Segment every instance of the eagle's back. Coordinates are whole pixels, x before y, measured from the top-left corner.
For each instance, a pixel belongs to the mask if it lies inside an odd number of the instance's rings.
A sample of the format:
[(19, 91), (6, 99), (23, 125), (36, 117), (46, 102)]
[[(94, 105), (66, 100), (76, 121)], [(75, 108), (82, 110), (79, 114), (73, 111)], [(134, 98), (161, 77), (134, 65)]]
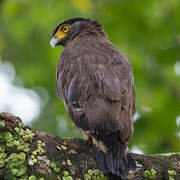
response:
[(89, 41), (88, 38), (84, 40), (78, 39), (66, 46), (60, 57), (60, 61), (57, 70), (57, 93), (64, 102), (68, 112), (76, 125), (85, 130), (92, 130), (100, 128), (103, 133), (114, 132), (119, 131), (121, 138), (125, 141), (131, 137), (133, 129), (132, 124), (133, 118), (135, 111), (135, 99), (133, 75), (130, 63), (124, 55), (113, 45), (107, 40), (101, 40), (96, 39)]

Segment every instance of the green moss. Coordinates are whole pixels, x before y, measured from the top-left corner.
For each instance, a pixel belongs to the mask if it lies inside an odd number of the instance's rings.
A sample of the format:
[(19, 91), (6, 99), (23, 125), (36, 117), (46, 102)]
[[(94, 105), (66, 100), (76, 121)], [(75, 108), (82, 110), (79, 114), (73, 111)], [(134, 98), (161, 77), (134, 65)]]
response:
[(88, 179), (95, 180), (93, 179), (100, 180), (107, 180), (107, 176), (106, 178), (103, 173), (98, 169), (94, 169), (93, 171), (93, 169), (89, 169), (88, 172), (88, 174), (85, 174), (84, 177), (85, 180), (90, 180)]
[(69, 172), (67, 171), (63, 171), (63, 175), (65, 176), (69, 176)]
[(2, 120), (0, 123), (0, 129), (4, 128), (5, 126), (5, 124)]
[(37, 147), (37, 153), (42, 154), (45, 152), (44, 148), (43, 148), (45, 145), (46, 144), (39, 140), (37, 141), (37, 145), (38, 149)]
[(172, 176), (175, 176), (176, 175), (176, 171), (174, 170), (168, 170), (168, 174)]
[(0, 159), (0, 168), (1, 168), (5, 165), (5, 161), (2, 159)]
[(37, 163), (37, 158), (36, 160), (35, 155), (31, 155), (31, 157), (28, 162), (29, 165), (32, 166)]
[(25, 129), (27, 130), (23, 131), (23, 135), (22, 136), (25, 141), (27, 141), (31, 142), (35, 134), (29, 129)]
[(9, 142), (5, 144), (7, 145), (6, 146), (10, 148), (14, 147), (14, 143), (13, 142)]
[(28, 179), (28, 175), (24, 175), (19, 179), (22, 180), (27, 180)]
[(50, 165), (52, 168), (56, 167), (56, 163), (55, 162), (51, 162)]
[(33, 155), (37, 155), (37, 151), (33, 151), (32, 153)]
[(18, 169), (11, 169), (11, 173), (14, 175), (16, 175), (18, 173)]
[(0, 142), (5, 142), (3, 141), (10, 142), (13, 140), (12, 134), (8, 131), (3, 131), (5, 132), (1, 132), (0, 137)]
[(94, 175), (98, 176), (100, 173), (99, 169), (95, 169), (94, 171)]
[(17, 143), (17, 150), (21, 150), (25, 152), (29, 152), (30, 149), (29, 148), (30, 143), (29, 145), (29, 143), (24, 141), (23, 139), (19, 139), (19, 143)]
[(169, 175), (169, 180), (175, 180), (174, 177), (170, 176)]
[(84, 180), (91, 180), (91, 176), (87, 174), (84, 175)]
[(155, 174), (157, 173), (155, 169), (151, 169), (150, 172), (151, 170), (151, 174), (157, 175)]
[[(32, 134), (28, 131), (22, 130), (24, 129), (21, 128), (25, 126), (21, 123), (19, 126), (21, 127), (16, 127), (11, 129), (9, 125), (6, 125), (6, 123), (2, 121), (0, 121), (0, 130), (1, 128), (0, 136), (0, 140), (1, 144), (0, 149), (0, 165), (1, 171), (0, 173), (9, 172), (5, 175), (2, 176), (6, 179), (19, 179), (24, 180), (22, 179), (27, 179), (27, 175), (25, 175), (27, 168), (25, 165), (26, 155), (23, 151), (27, 151), (28, 146), (29, 148), (29, 143), (24, 140), (22, 136), (19, 135), (20, 131), (23, 134), (22, 132), (25, 132), (25, 134), (31, 134), (30, 136), (30, 138)], [(18, 153), (13, 153), (12, 149), (13, 150), (16, 150), (16, 148)], [(10, 154), (9, 156), (7, 155)], [(13, 136), (12, 134), (13, 132)]]
[[(36, 176), (32, 175), (28, 177), (27, 168), (25, 164), (26, 161), (30, 166), (32, 166), (37, 163), (37, 155), (42, 155), (45, 151), (44, 149), (45, 143), (39, 140), (37, 142), (37, 149), (36, 149), (30, 154), (28, 153), (28, 160), (24, 152), (28, 152), (30, 151), (30, 144), (32, 141), (35, 135), (31, 130), (27, 128), (25, 129), (24, 125), (22, 123), (18, 123), (18, 127), (13, 128), (10, 130), (8, 130), (5, 123), (0, 121), (0, 131), (1, 129), (0, 138), (0, 142), (2, 142), (0, 148), (0, 168), (3, 167), (2, 169), (5, 169), (8, 173), (5, 178), (8, 179), (30, 180), (34, 180), (38, 179)], [(108, 179), (97, 169), (93, 169), (95, 170), (90, 170), (87, 172), (89, 173), (85, 175), (86, 180), (88, 178), (100, 180)], [(75, 175), (75, 170), (70, 170), (70, 172), (67, 171), (63, 171), (61, 175), (61, 179), (59, 176), (59, 179), (68, 180), (73, 180), (72, 176), (70, 175)], [(60, 172), (60, 168), (58, 168), (55, 162), (50, 162), (50, 166), (56, 174)], [(70, 160), (67, 160), (67, 162), (62, 162), (63, 165), (73, 166)], [(67, 150), (67, 146), (63, 145), (59, 145), (59, 149), (63, 150)], [(18, 153), (13, 153), (12, 149), (13, 150), (17, 150)], [(39, 178), (39, 180), (43, 180), (45, 178)], [(54, 177), (58, 175), (54, 174), (55, 175)], [(6, 127), (6, 129), (2, 128)], [(13, 133), (13, 137), (12, 135), (11, 133)], [(10, 155), (8, 155), (9, 153), (10, 151)]]
[[(43, 154), (45, 151), (43, 147), (44, 145), (45, 147), (45, 143), (41, 142), (43, 141), (38, 140), (37, 143), (37, 149), (33, 151), (31, 156), (30, 157), (29, 161), (28, 162), (29, 165), (32, 166), (37, 163), (36, 155), (37, 156), (39, 154)], [(57, 168), (56, 171), (58, 171)]]
[(60, 168), (56, 168), (58, 167), (54, 168), (54, 170), (56, 173), (60, 172)]
[(174, 176), (176, 176), (176, 174), (177, 174), (175, 170), (168, 170), (169, 180), (175, 180)]
[(27, 128), (27, 129), (24, 130), (24, 126), (20, 121), (18, 124), (18, 127), (15, 127), (14, 129), (17, 134), (22, 137), (24, 141), (29, 142), (31, 142), (33, 138), (35, 135), (31, 130)]
[(29, 142), (32, 142), (32, 140), (35, 134), (29, 129), (28, 128), (24, 130), (24, 128), (23, 130), (24, 126), (23, 124), (19, 122), (18, 125), (19, 126), (14, 128), (15, 131), (18, 135), (18, 139), (13, 141), (12, 144), (9, 145), (13, 145), (17, 146), (17, 150), (20, 150), (25, 152), (29, 152), (30, 148), (29, 150), (29, 144), (30, 146)]
[(3, 149), (0, 145), (0, 153), (3, 152), (4, 152), (4, 147)]
[(30, 176), (29, 176), (28, 180), (36, 180), (36, 176), (32, 175)]
[(0, 160), (0, 168), (2, 168), (5, 164), (5, 160), (7, 159), (5, 159), (7, 155), (4, 151), (3, 147), (2, 149), (1, 147)]
[(144, 178), (155, 179), (157, 173), (155, 169), (151, 169), (149, 172), (149, 170), (145, 170), (143, 174)]
[(143, 174), (144, 179), (145, 178), (148, 178), (150, 175), (151, 174), (149, 170), (145, 170)]
[(15, 127), (14, 129), (18, 134), (20, 132), (20, 128), (19, 127)]
[(20, 177), (21, 176), (24, 174), (25, 174), (26, 170), (26, 167), (24, 166), (22, 166), (18, 169), (14, 169), (16, 168), (11, 169), (11, 171), (12, 175)]
[(72, 180), (74, 179), (70, 176), (68, 171), (63, 171), (63, 175), (62, 179), (65, 180)]
[(23, 123), (19, 122), (18, 125), (20, 128), (24, 128), (25, 127)]
[(76, 171), (72, 169), (71, 172), (72, 175), (75, 175)]
[(88, 172), (88, 173), (91, 177), (93, 174), (93, 170), (89, 169)]
[(17, 146), (21, 143), (17, 140), (14, 140), (13, 143), (13, 144)]
[(37, 159), (29, 159), (28, 163), (31, 167), (32, 166), (37, 163)]
[(12, 153), (9, 157), (4, 160), (6, 163), (6, 168), (9, 169), (8, 179), (13, 179), (11, 178), (19, 177), (25, 174), (26, 173), (26, 169), (27, 169), (25, 165), (24, 164), (26, 157), (25, 153), (21, 152), (19, 153)]
[(15, 167), (24, 163), (25, 161), (26, 156), (24, 152), (20, 152), (19, 154), (14, 153), (10, 155), (7, 159), (8, 159), (8, 163), (7, 166), (12, 167), (14, 164), (15, 166)]
[(60, 168), (57, 167), (55, 162), (51, 162), (50, 165), (53, 170), (57, 173), (60, 171)]
[(6, 153), (2, 152), (1, 154), (0, 152), (0, 159), (2, 159), (6, 158)]

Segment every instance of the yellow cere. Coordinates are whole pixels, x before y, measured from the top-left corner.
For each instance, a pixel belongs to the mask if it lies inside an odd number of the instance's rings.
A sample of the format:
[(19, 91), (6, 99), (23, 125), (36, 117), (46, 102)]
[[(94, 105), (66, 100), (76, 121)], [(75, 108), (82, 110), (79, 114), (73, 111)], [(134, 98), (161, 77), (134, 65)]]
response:
[(69, 25), (68, 25), (65, 24), (61, 25), (57, 32), (56, 31), (55, 38), (56, 38), (60, 40), (64, 38), (65, 37), (66, 37), (68, 31), (70, 30), (71, 26)]

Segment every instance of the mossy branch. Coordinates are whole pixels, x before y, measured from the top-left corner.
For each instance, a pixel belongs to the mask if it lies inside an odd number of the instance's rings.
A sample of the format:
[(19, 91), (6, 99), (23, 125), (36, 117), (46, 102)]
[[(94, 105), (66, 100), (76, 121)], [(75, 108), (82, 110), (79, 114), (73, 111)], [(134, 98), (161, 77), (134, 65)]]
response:
[[(47, 133), (32, 130), (28, 127), (25, 127), (20, 119), (8, 113), (1, 113), (0, 116), (0, 180), (6, 179), (11, 180), (19, 179), (26, 180), (62, 180), (70, 180), (74, 179), (79, 180), (95, 180), (114, 179), (111, 177), (107, 177), (101, 172), (98, 169), (91, 144), (81, 139), (64, 139), (46, 134)], [(170, 154), (154, 155), (143, 155), (133, 154), (138, 164), (138, 169), (133, 172), (129, 172), (128, 179), (134, 180), (151, 179), (171, 179), (169, 180), (180, 179), (180, 153), (168, 153)]]

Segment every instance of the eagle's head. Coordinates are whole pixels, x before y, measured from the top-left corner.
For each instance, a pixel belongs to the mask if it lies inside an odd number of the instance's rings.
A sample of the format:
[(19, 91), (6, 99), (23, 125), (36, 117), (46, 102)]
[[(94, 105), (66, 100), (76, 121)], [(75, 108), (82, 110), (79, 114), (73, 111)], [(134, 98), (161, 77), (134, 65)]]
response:
[(53, 33), (53, 37), (50, 42), (50, 44), (53, 48), (58, 45), (65, 46), (68, 41), (70, 41), (79, 35), (99, 35), (106, 36), (100, 24), (97, 22), (93, 20), (85, 18), (72, 18), (61, 23), (56, 27)]

